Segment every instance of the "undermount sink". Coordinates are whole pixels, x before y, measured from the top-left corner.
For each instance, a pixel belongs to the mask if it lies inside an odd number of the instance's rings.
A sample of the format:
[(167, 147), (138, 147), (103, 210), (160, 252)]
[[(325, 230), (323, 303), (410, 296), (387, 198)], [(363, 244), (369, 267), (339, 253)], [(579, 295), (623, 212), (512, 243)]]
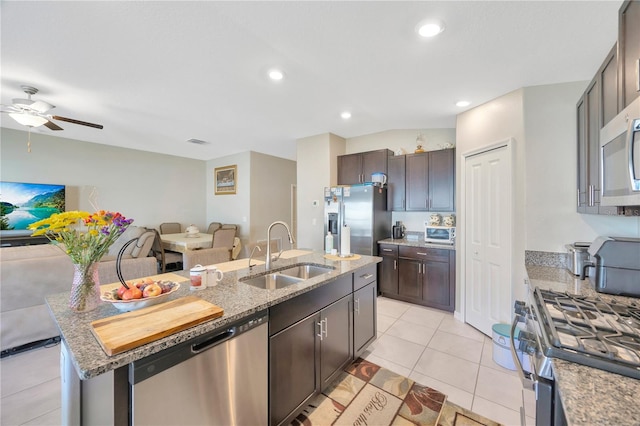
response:
[(275, 272), (271, 272), (251, 278), (241, 278), (240, 282), (264, 289), (280, 289), (303, 281), (334, 270), (334, 268), (307, 264), (303, 264)]
[(265, 289), (280, 289), (299, 282), (303, 281), (303, 279), (286, 275), (277, 272), (275, 273), (271, 273), (247, 279), (240, 279), (241, 282), (260, 288)]
[(300, 265), (280, 271), (278, 271), (282, 274), (289, 276), (296, 277), (304, 279), (309, 279), (331, 271), (335, 268), (329, 267), (325, 267), (314, 265)]

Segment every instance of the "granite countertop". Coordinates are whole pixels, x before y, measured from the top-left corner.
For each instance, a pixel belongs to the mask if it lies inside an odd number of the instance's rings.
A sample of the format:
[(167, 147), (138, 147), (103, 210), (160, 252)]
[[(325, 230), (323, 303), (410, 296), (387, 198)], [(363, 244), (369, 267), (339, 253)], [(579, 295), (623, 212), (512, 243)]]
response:
[[(283, 269), (304, 262), (320, 265), (333, 266), (335, 270), (281, 289), (265, 290), (237, 282), (239, 278), (255, 275), (265, 271), (264, 265), (225, 272), (223, 279), (217, 286), (194, 292), (190, 291), (188, 283), (182, 285), (174, 295), (169, 296), (171, 300), (190, 295), (195, 295), (224, 309), (224, 315), (220, 318), (204, 322), (196, 326), (114, 356), (107, 356), (91, 332), (90, 322), (123, 313), (107, 303), (101, 303), (98, 308), (90, 312), (80, 314), (72, 312), (68, 307), (68, 291), (47, 297), (46, 301), (64, 340), (72, 355), (72, 360), (80, 379), (88, 379), (126, 365), (132, 362), (219, 328), (284, 301), (333, 281), (339, 277), (371, 264), (380, 262), (382, 258), (360, 255), (359, 259), (334, 261), (325, 258), (323, 253), (314, 253), (280, 259), (273, 264), (273, 270)], [(175, 273), (188, 278), (188, 270)]]
[[(553, 358), (552, 364), (556, 381), (569, 425), (640, 425), (640, 409), (637, 402), (637, 395), (640, 395), (640, 380), (619, 375), (561, 359)], [(614, 300), (639, 303), (639, 299), (596, 293), (592, 277), (583, 281), (565, 269), (543, 266), (526, 265), (526, 268), (531, 288), (538, 287), (545, 289), (589, 296), (597, 296), (605, 300)]]
[(450, 250), (456, 250), (454, 245), (441, 244), (433, 243), (427, 243), (420, 239), (415, 240), (413, 239), (405, 239), (407, 238), (399, 239), (388, 238), (383, 240), (378, 241), (379, 244), (392, 244), (401, 246), (405, 246), (425, 248), (432, 248)]

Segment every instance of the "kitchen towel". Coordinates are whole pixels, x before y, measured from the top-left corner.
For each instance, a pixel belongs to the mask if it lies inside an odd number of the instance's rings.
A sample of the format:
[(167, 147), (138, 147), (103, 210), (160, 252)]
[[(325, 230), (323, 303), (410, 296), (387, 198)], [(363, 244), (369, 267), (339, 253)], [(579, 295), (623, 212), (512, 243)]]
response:
[(340, 254), (343, 256), (351, 254), (350, 245), (350, 227), (346, 225), (342, 228), (340, 246)]

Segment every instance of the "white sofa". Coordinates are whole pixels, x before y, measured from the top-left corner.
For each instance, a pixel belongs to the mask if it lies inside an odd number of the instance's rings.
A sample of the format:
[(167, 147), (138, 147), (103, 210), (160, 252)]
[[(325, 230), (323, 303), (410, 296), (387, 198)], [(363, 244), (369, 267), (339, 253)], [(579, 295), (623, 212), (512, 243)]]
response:
[[(69, 257), (59, 248), (51, 244), (43, 244), (0, 248), (0, 347), (2, 351), (59, 335), (59, 331), (49, 313), (45, 300), (46, 296), (62, 292), (70, 292), (74, 271), (73, 265)], [(137, 242), (128, 246), (121, 263), (123, 279), (130, 279), (157, 274), (157, 263), (155, 257), (147, 257), (154, 239), (154, 234), (141, 227), (132, 226), (117, 240), (99, 264), (98, 269), (100, 284), (107, 284), (118, 281), (115, 265), (116, 256), (121, 247), (132, 238), (138, 238)]]

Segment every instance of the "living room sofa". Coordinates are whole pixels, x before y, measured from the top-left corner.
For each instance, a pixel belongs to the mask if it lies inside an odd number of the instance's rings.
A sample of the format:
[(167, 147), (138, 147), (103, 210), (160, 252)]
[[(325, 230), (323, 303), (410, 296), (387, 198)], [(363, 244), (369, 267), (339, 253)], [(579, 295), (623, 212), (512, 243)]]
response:
[[(70, 259), (60, 248), (50, 244), (41, 244), (0, 248), (0, 347), (2, 351), (60, 335), (50, 315), (44, 299), (49, 295), (62, 292), (70, 292), (74, 273), (74, 268)], [(157, 262), (155, 257), (148, 257), (155, 235), (142, 227), (130, 226), (118, 239), (99, 263), (98, 268), (100, 284), (108, 284), (118, 281), (116, 270), (116, 256), (121, 247), (129, 240), (137, 237), (137, 241), (129, 245), (122, 256), (121, 268), (124, 280), (157, 274)]]

